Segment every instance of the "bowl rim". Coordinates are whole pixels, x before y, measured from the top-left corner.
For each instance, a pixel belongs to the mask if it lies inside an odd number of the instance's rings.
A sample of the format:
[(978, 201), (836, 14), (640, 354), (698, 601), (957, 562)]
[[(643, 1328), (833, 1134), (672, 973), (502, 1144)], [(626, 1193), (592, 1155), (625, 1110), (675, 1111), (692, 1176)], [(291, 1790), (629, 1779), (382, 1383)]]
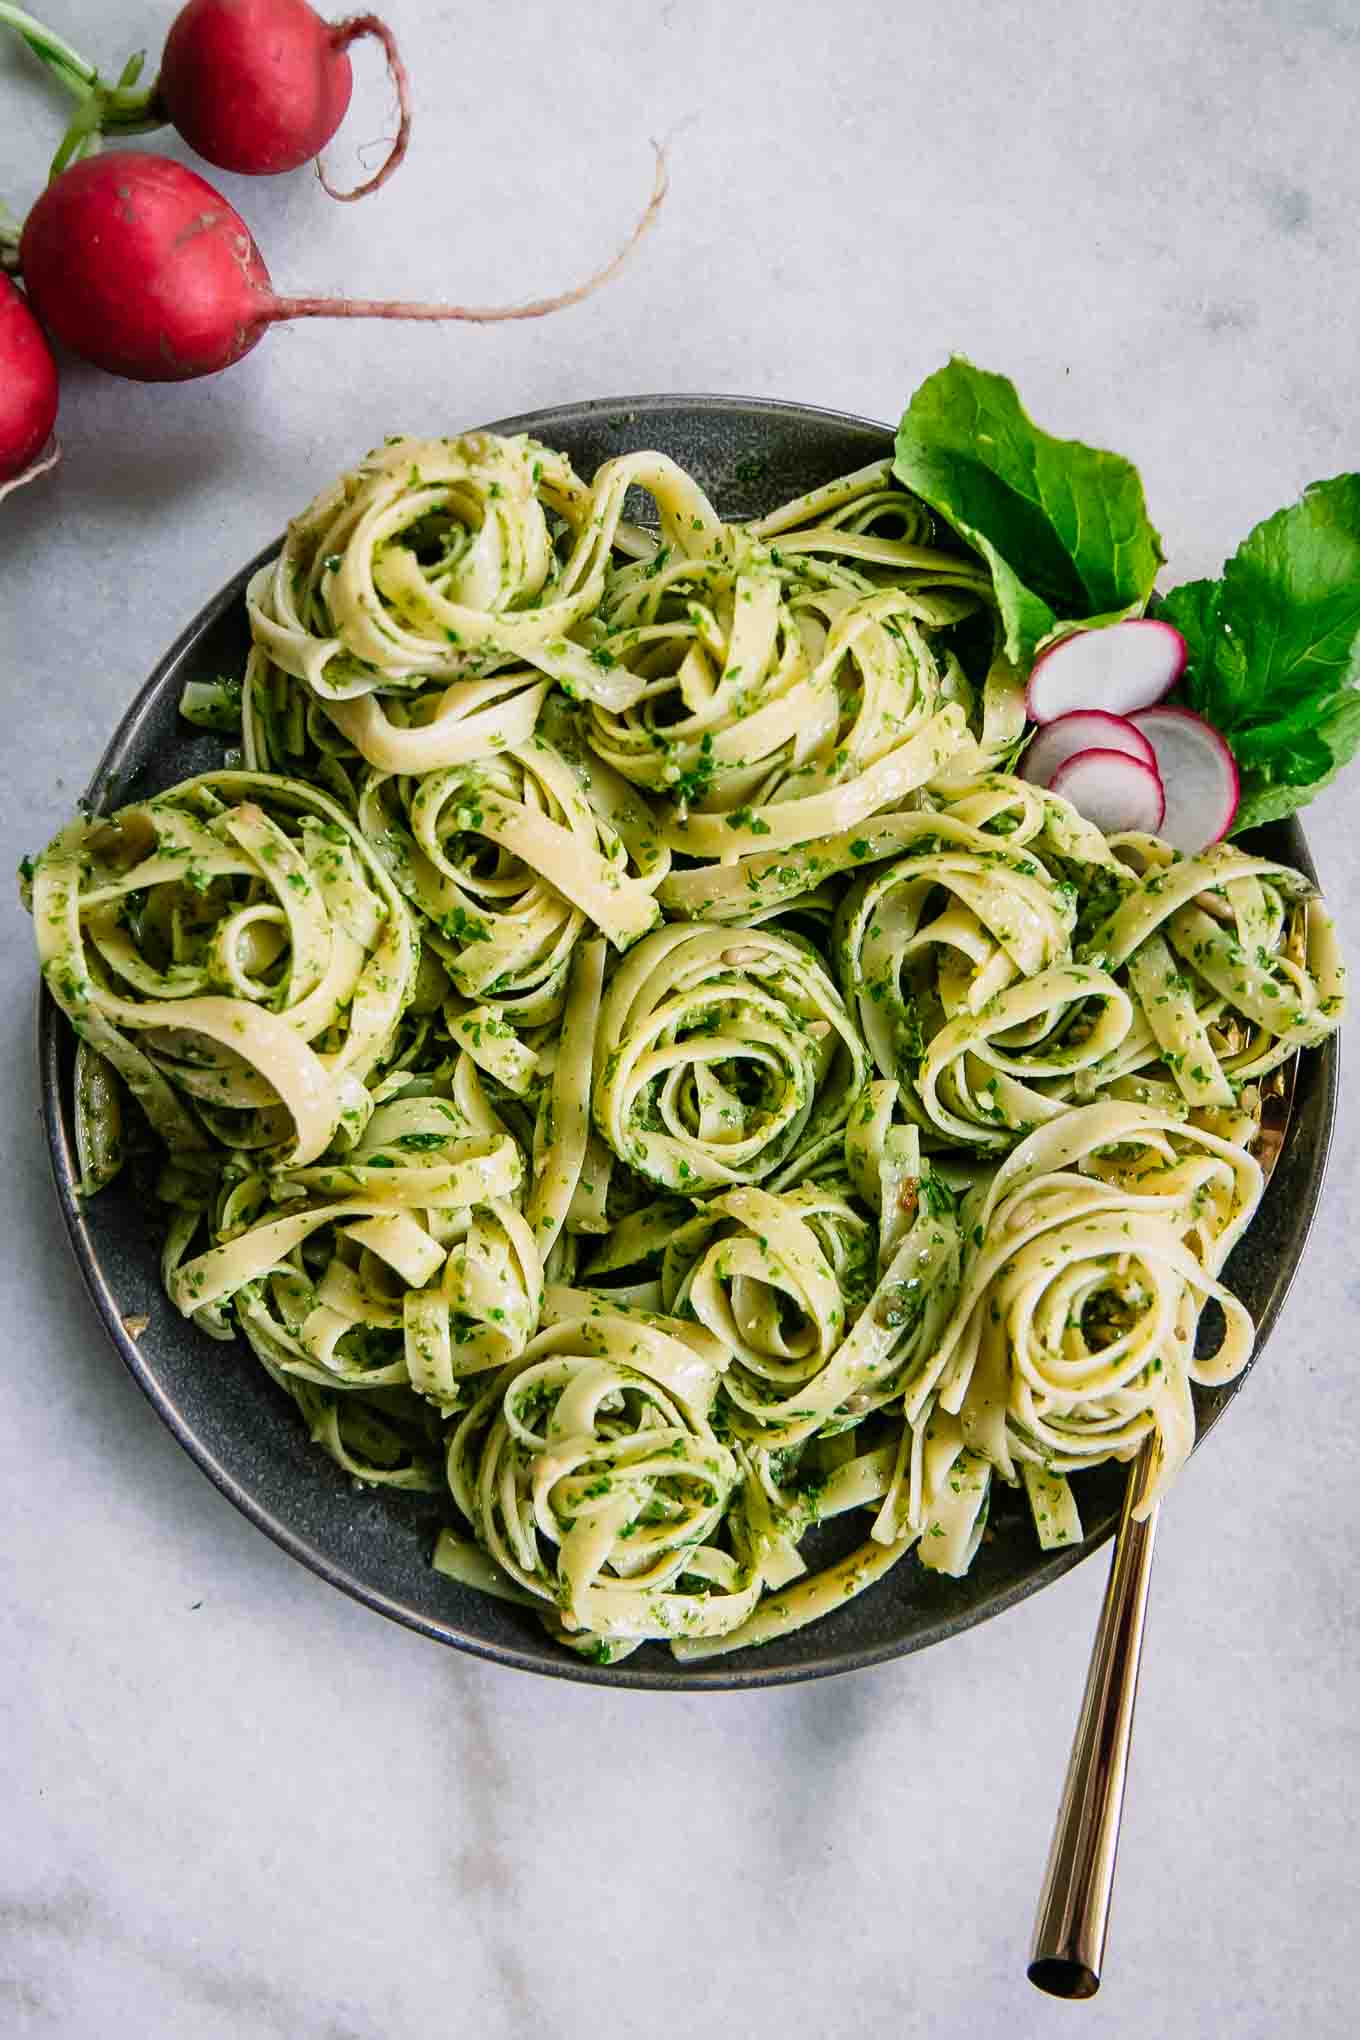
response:
[[(105, 1332), (140, 1390), (184, 1451), (233, 1507), (291, 1557), (344, 1594), (429, 1640), (505, 1667), (583, 1684), (650, 1692), (717, 1692), (801, 1684), (905, 1657), (1003, 1614), (1057, 1580), (1104, 1545), (1115, 1532), (1113, 1515), (1072, 1547), (1042, 1554), (1042, 1564), (992, 1594), (985, 1602), (929, 1615), (909, 1635), (826, 1653), (792, 1665), (731, 1666), (725, 1657), (664, 1672), (632, 1664), (598, 1665), (544, 1639), (541, 1649), (489, 1640), (466, 1631), (456, 1620), (435, 1618), (366, 1581), (312, 1538), (279, 1519), (201, 1437), (128, 1331), (94, 1244), (80, 1198), (73, 1134), (68, 1124), (61, 1063), (63, 1032), (59, 1008), (40, 979), (36, 1003), (36, 1046), (43, 1124), (59, 1207), (77, 1266)], [(790, 399), (698, 392), (673, 392), (570, 401), (505, 417), (464, 430), (549, 436), (555, 422), (695, 409), (735, 415), (823, 421), (891, 437), (891, 425), (854, 413)], [(1196, 1423), (1196, 1451), (1255, 1368), (1297, 1276), (1324, 1188), (1336, 1119), (1339, 1084), (1339, 1042), (1335, 1034), (1310, 1055), (1312, 1081), (1322, 1087), (1320, 1130), (1295, 1223), (1296, 1253), (1256, 1325), (1251, 1357), (1240, 1375), (1221, 1389), (1214, 1409)], [(82, 803), (96, 810), (114, 788), (120, 762), (182, 659), (208, 630), (241, 602), (247, 580), (281, 550), (282, 533), (261, 549), (203, 604), (161, 657), (120, 718), (89, 781)], [(1298, 866), (1316, 885), (1317, 873), (1299, 823), (1290, 817)]]

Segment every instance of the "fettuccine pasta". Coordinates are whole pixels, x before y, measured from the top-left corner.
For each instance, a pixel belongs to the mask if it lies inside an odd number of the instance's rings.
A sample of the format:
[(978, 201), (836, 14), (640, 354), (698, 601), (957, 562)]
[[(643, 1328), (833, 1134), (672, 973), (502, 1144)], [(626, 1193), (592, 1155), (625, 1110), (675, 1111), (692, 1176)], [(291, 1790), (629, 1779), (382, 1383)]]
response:
[[(74, 1111), (84, 1193), (133, 1172), (164, 1209), (164, 1283), (174, 1305), (214, 1339), (242, 1337), (342, 1473), (362, 1485), (444, 1493), (451, 1513), (433, 1561), (451, 1580), (534, 1610), (560, 1644), (609, 1663), (654, 1638), (688, 1660), (767, 1642), (833, 1610), (905, 1561), (958, 1577), (977, 1555), (997, 1485), (1022, 1493), (1043, 1549), (1080, 1540), (1079, 1475), (1152, 1444), (1159, 1495), (1194, 1444), (1194, 1387), (1229, 1380), (1251, 1357), (1253, 1325), (1221, 1277), (1263, 1189), (1251, 1148), (1271, 1073), (1340, 1024), (1345, 980), (1332, 922), (1306, 880), (1275, 861), (1226, 844), (1186, 858), (1150, 836), (1104, 837), (1063, 800), (1009, 771), (1024, 730), (1023, 680), (1001, 650), (990, 573), (877, 463), (740, 526), (724, 521), (692, 478), (658, 452), (620, 456), (587, 482), (544, 445), (477, 432), (454, 440), (393, 439), (309, 505), (248, 591), (253, 648), (241, 683), (192, 682), (184, 712), (239, 739), (239, 761), (61, 832), (28, 872), (43, 978), (78, 1035)], [(846, 1517), (861, 1529), (828, 1560), (819, 1529)], [(1213, 1351), (1196, 1335), (1211, 1302), (1223, 1327)]]

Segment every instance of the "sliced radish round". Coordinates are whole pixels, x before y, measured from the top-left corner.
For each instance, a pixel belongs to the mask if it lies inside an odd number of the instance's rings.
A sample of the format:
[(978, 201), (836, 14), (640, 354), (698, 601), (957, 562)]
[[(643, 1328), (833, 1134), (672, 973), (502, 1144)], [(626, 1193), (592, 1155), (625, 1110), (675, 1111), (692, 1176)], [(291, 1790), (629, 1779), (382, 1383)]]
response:
[(1137, 618), (1107, 626), (1074, 631), (1041, 653), (1032, 670), (1025, 697), (1028, 718), (1043, 725), (1075, 710), (1099, 710), (1125, 718), (1160, 701), (1178, 681), (1187, 661), (1185, 638), (1172, 626), (1157, 619)]
[(1156, 768), (1124, 752), (1107, 749), (1088, 749), (1072, 756), (1055, 771), (1048, 790), (1063, 797), (1106, 835), (1127, 831), (1158, 833), (1165, 807), (1162, 783)]
[(1238, 769), (1230, 749), (1222, 735), (1201, 717), (1188, 710), (1174, 707), (1157, 707), (1137, 713), (1131, 720), (1152, 745), (1165, 793), (1165, 815), (1159, 831), (1165, 841), (1184, 853), (1193, 855), (1223, 837), (1231, 825), (1238, 807), (1240, 788)]
[(1017, 764), (1018, 775), (1040, 786), (1048, 786), (1059, 767), (1080, 751), (1091, 749), (1120, 751), (1155, 769), (1156, 757), (1150, 742), (1128, 719), (1091, 709), (1071, 712), (1039, 728)]

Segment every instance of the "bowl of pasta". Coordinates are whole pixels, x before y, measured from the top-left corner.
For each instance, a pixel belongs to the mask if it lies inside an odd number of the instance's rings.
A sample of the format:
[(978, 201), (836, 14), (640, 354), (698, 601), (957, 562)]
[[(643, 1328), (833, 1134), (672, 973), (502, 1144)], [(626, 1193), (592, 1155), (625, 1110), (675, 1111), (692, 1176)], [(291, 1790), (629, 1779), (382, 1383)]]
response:
[[(116, 731), (81, 814), (33, 864), (29, 885), (44, 976), (40, 1044), (51, 1158), (76, 1259), (115, 1346), (175, 1436), (236, 1506), (324, 1579), (430, 1637), (528, 1670), (643, 1688), (744, 1686), (809, 1678), (912, 1651), (998, 1612), (1056, 1578), (1112, 1533), (1128, 1463), (1152, 1437), (1166, 1485), (1245, 1379), (1287, 1293), (1318, 1198), (1335, 1106), (1342, 966), (1300, 829), (1288, 819), (1186, 857), (1147, 835), (1105, 836), (1063, 799), (1012, 771), (1025, 728), (1024, 684), (999, 644), (989, 569), (894, 478), (888, 428), (799, 404), (663, 396), (563, 406), (446, 439), (393, 439), (346, 472), (215, 597), (163, 659)], [(1253, 1154), (1263, 1082), (1300, 1055), (1286, 1148), (1268, 1186)]]

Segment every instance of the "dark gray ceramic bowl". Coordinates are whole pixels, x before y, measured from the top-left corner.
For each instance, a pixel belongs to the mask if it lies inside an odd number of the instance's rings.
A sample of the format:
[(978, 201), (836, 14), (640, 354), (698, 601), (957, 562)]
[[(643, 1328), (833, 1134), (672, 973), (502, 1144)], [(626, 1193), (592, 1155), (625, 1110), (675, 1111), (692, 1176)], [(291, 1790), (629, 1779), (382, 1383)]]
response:
[[(156, 1219), (117, 1185), (83, 1209), (75, 1190), (70, 1034), (45, 996), (40, 1014), (40, 1050), (47, 1130), (63, 1214), (84, 1279), (121, 1358), (176, 1437), (226, 1496), (285, 1549), (342, 1590), (432, 1638), (518, 1668), (607, 1685), (660, 1689), (716, 1689), (805, 1680), (908, 1653), (998, 1613), (1061, 1575), (1112, 1534), (1124, 1469), (1100, 1468), (1076, 1482), (1088, 1536), (1081, 1547), (1045, 1555), (1037, 1549), (1022, 1501), (1002, 1488), (994, 1501), (991, 1536), (963, 1581), (924, 1572), (910, 1559), (880, 1584), (823, 1621), (762, 1650), (680, 1668), (663, 1647), (649, 1645), (614, 1669), (589, 1664), (549, 1642), (531, 1614), (457, 1585), (431, 1570), (430, 1552), (445, 1510), (436, 1499), (357, 1491), (333, 1463), (310, 1446), (291, 1402), (273, 1386), (246, 1347), (215, 1344), (181, 1319), (160, 1291)], [(641, 447), (659, 447), (694, 472), (725, 515), (749, 517), (887, 451), (887, 428), (852, 417), (776, 401), (700, 396), (632, 398), (567, 406), (500, 422), (501, 431), (527, 430), (564, 451), (587, 477), (608, 456)], [(168, 652), (122, 721), (89, 789), (91, 804), (105, 810), (221, 762), (221, 741), (182, 724), (175, 708), (185, 680), (242, 670), (248, 642), (243, 590), (256, 561), (234, 576)], [(1258, 1321), (1258, 1356), (1290, 1286), (1318, 1201), (1335, 1109), (1338, 1058), (1331, 1044), (1303, 1058), (1289, 1140), (1252, 1229), (1229, 1264), (1227, 1277)], [(1313, 873), (1303, 835), (1293, 822), (1259, 831), (1258, 848)], [(1242, 1377), (1201, 1403), (1201, 1437), (1241, 1385)], [(124, 1317), (150, 1320), (140, 1340), (128, 1337)]]

